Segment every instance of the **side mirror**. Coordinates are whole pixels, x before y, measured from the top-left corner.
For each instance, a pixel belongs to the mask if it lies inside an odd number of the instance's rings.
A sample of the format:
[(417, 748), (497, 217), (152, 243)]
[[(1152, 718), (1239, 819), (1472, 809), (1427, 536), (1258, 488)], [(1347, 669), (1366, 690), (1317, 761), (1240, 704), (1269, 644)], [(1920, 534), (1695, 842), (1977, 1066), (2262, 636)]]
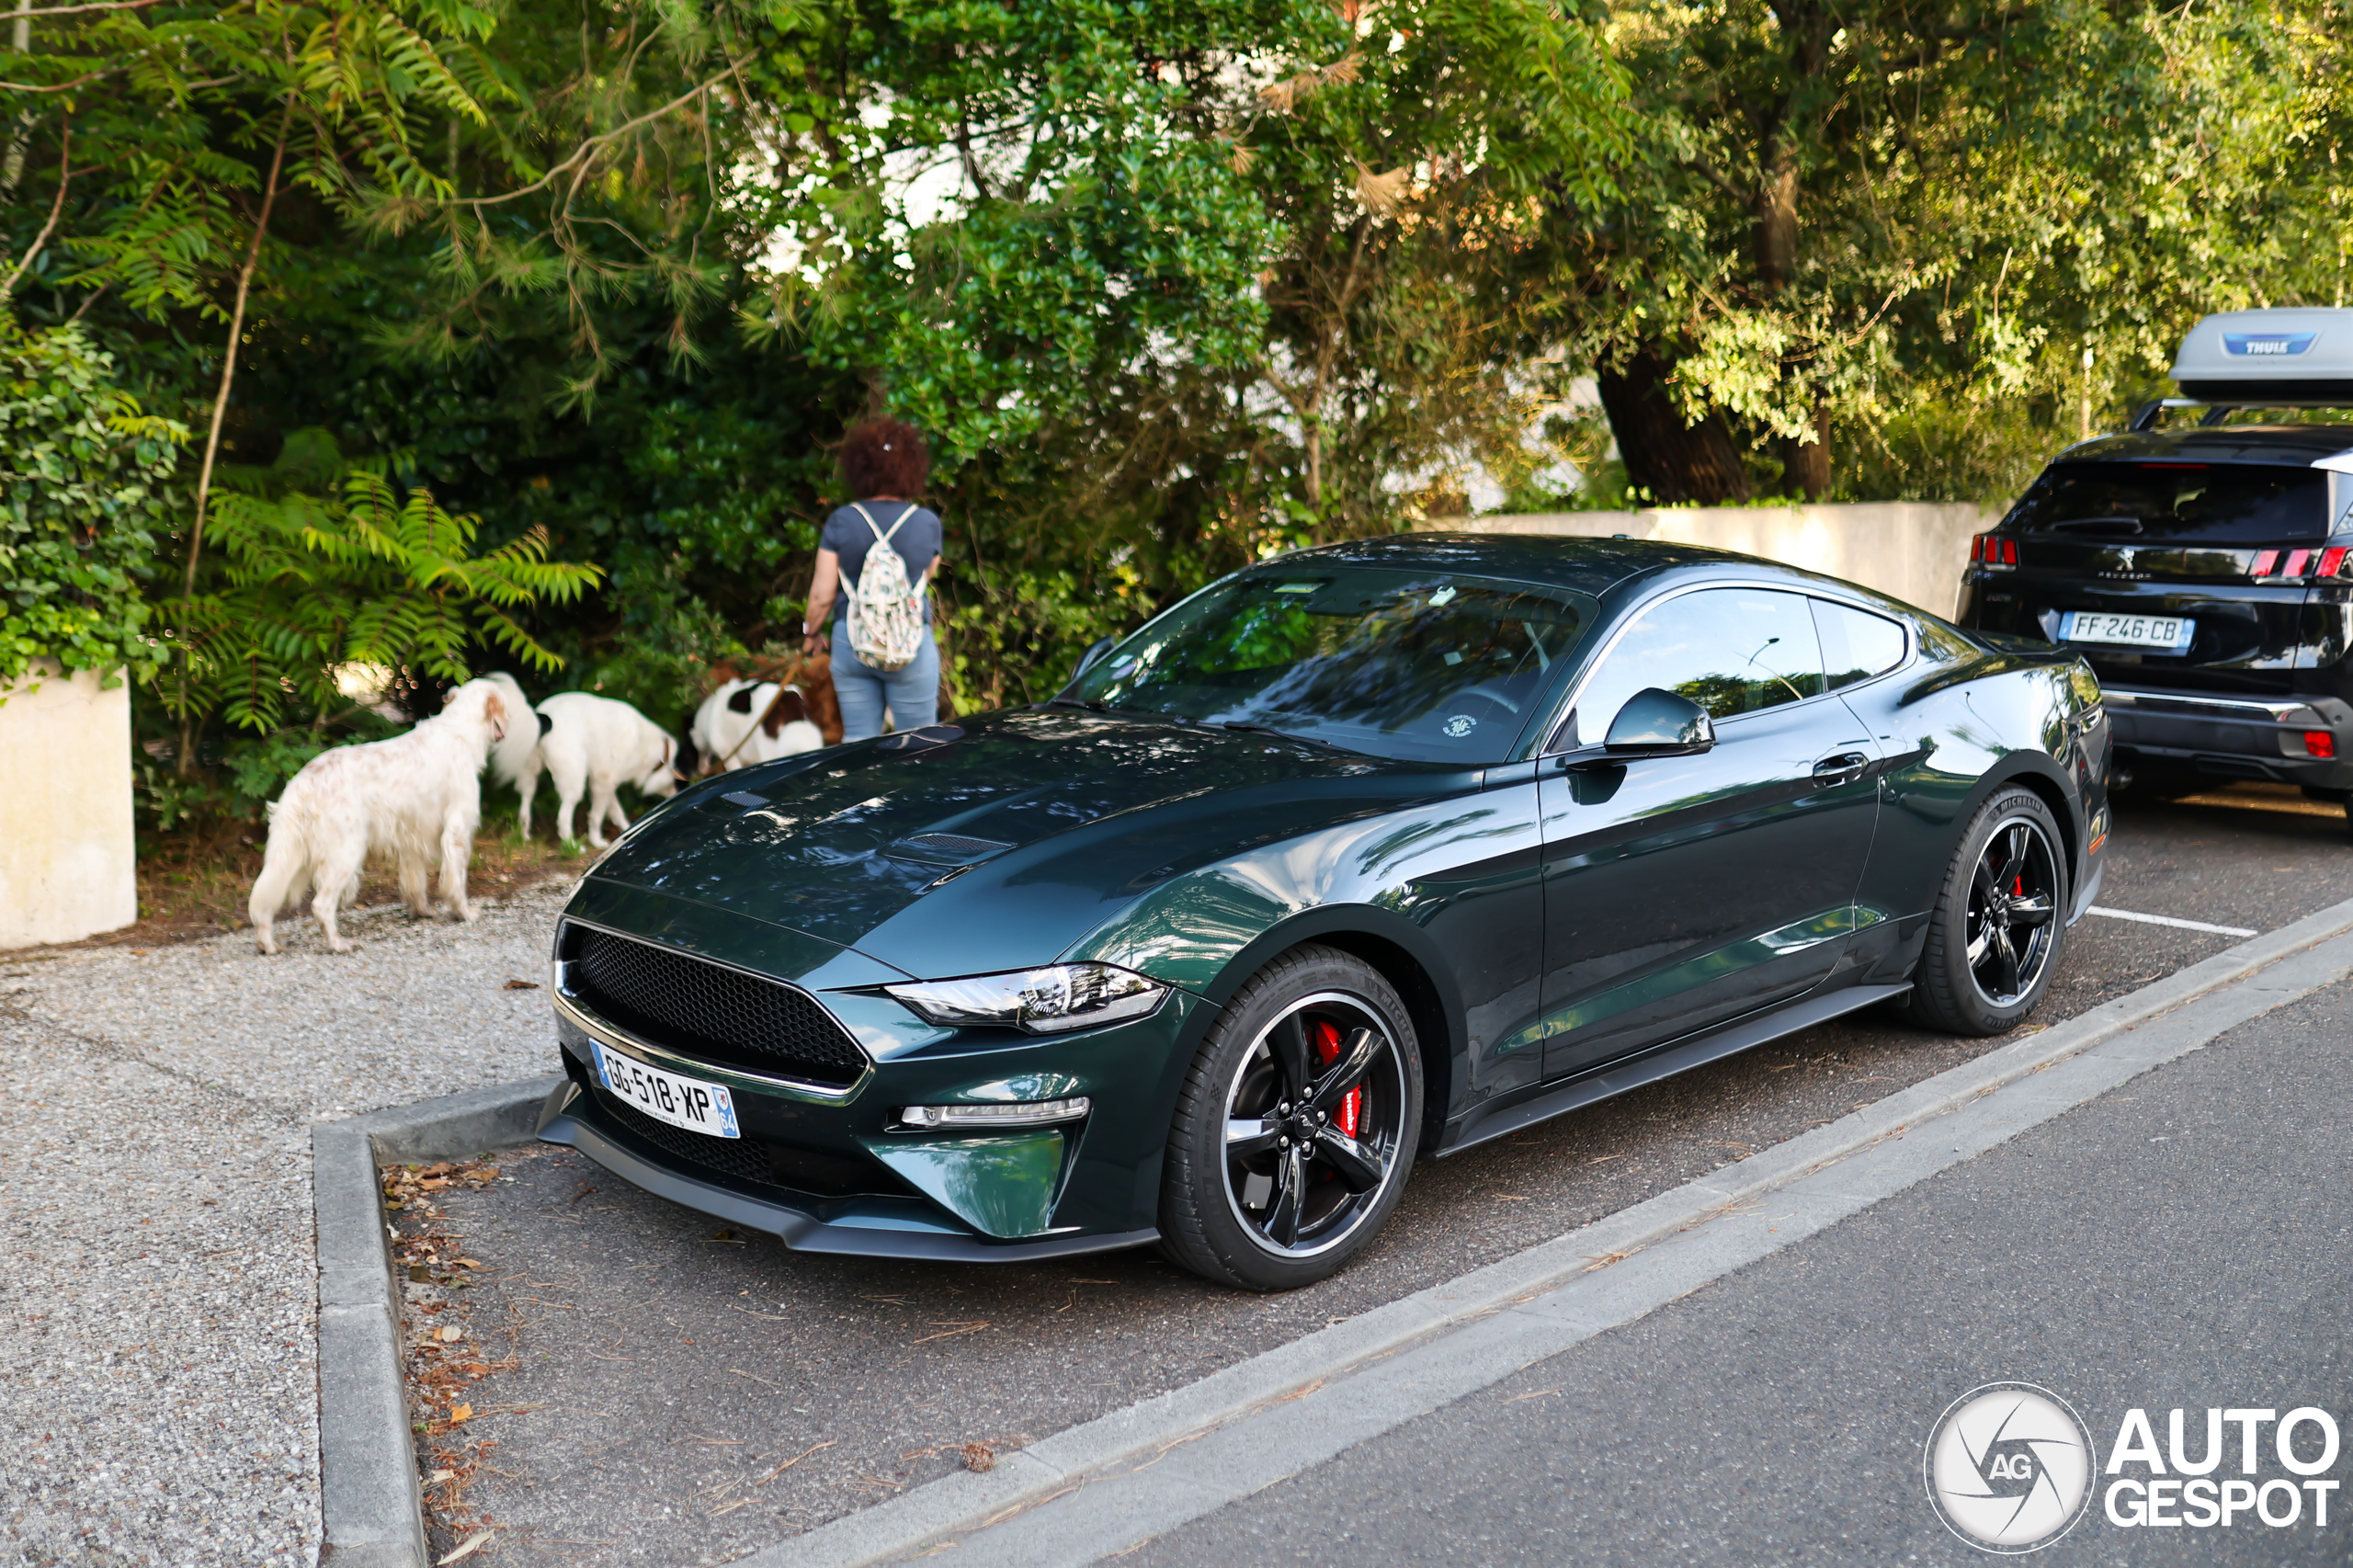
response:
[(1115, 645), (1117, 641), (1115, 637), (1106, 636), (1092, 643), (1084, 653), (1070, 678), (1074, 682), (1083, 676), (1086, 671)]
[(1704, 709), (1683, 696), (1653, 687), (1638, 692), (1626, 701), (1610, 723), (1605, 743), (1606, 752), (1620, 756), (1654, 756), (1692, 755), (1706, 752), (1716, 744), (1711, 720)]

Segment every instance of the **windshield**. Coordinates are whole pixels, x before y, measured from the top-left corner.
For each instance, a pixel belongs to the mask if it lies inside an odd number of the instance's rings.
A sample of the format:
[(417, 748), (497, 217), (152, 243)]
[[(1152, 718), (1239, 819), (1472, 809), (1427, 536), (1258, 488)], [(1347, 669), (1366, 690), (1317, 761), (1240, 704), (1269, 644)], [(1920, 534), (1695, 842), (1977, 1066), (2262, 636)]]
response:
[(2256, 544), (2317, 540), (2326, 532), (2326, 474), (2308, 468), (2255, 464), (2143, 461), (2053, 463), (2018, 506), (2018, 525), (2028, 533), (2099, 540), (2137, 540)]
[(1504, 759), (1526, 722), (1555, 662), (1574, 648), (1589, 619), (1588, 602), (1571, 593), (1434, 574), (1358, 568), (1285, 571), (1256, 570), (1214, 585), (1132, 634), (1076, 681), (1065, 697), (1081, 702), (1221, 724), (1255, 725), (1393, 759), (1481, 764)]

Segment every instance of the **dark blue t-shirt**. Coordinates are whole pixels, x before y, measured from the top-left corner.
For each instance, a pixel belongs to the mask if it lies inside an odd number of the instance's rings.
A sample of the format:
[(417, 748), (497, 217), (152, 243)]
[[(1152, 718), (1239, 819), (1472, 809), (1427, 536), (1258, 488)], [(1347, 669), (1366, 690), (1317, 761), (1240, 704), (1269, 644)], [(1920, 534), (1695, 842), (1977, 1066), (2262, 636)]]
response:
[[(904, 561), (908, 583), (921, 586), (924, 573), (942, 551), (942, 520), (928, 508), (904, 502), (867, 500), (861, 504)], [(820, 548), (837, 553), (845, 589), (836, 600), (835, 618), (837, 621), (846, 614), (847, 589), (858, 582), (868, 552), (876, 541), (875, 531), (854, 506), (845, 505), (831, 515), (821, 532)], [(893, 525), (904, 513), (908, 514), (893, 532)]]

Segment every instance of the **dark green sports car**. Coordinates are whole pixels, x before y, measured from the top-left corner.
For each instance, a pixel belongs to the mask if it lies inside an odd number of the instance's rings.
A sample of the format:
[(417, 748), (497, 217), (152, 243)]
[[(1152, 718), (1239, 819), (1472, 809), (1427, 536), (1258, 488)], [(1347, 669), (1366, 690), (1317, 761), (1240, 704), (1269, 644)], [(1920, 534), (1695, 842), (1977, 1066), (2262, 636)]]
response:
[(1398, 1200), (1412, 1166), (1863, 1006), (1900, 1002), (1922, 1024), (1972, 1035), (2007, 1030), (2036, 1006), (2102, 871), (2109, 737), (2096, 682), (2080, 659), (2043, 645), (1972, 634), (1868, 590), (1746, 557), (1654, 542), (1427, 534), (1313, 549), (1229, 575), (1090, 657), (1054, 700), (790, 758), (710, 779), (648, 813), (580, 885), (556, 937), (554, 1000), (567, 1079), (544, 1108), (540, 1131), (654, 1193), (812, 1251), (963, 1260), (1028, 1259), (1152, 1244), (1206, 1277), (1256, 1290), (1321, 1278), (1370, 1244)]

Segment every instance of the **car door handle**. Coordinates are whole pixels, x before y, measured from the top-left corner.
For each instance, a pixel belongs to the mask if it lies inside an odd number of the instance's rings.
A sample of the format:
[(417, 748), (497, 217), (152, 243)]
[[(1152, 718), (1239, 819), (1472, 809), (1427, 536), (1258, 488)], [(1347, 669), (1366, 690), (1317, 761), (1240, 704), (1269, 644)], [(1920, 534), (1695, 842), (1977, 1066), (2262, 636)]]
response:
[(1867, 766), (1870, 758), (1862, 752), (1850, 751), (1833, 755), (1823, 758), (1814, 765), (1813, 772), (1817, 778), (1824, 778), (1857, 771)]

